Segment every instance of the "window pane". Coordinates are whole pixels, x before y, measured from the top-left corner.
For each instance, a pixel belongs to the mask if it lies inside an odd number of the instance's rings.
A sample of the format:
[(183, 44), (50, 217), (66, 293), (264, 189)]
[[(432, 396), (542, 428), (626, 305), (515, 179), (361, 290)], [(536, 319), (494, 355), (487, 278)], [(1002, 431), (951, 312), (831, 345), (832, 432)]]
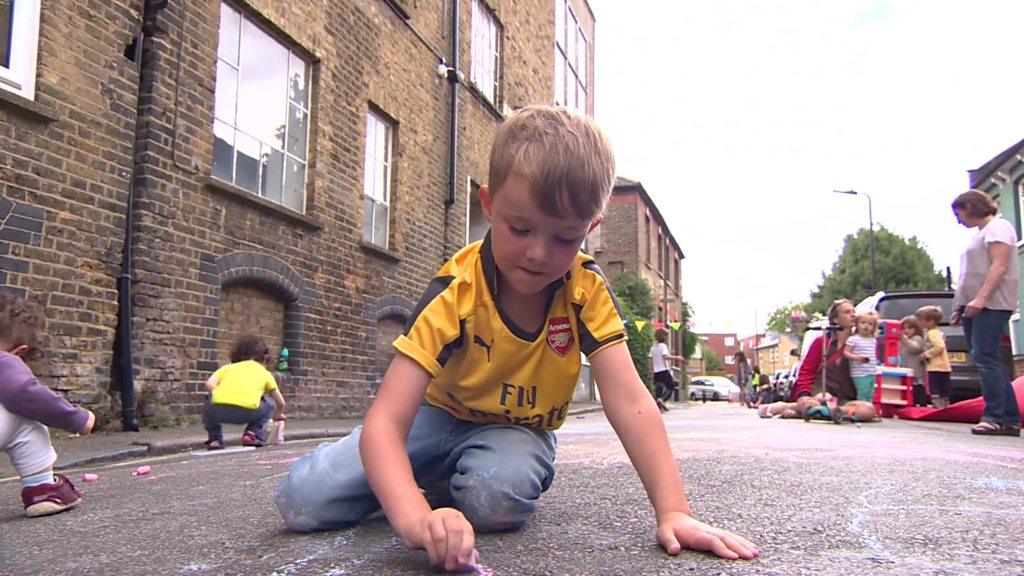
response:
[(290, 100), (304, 108), (308, 108), (308, 83), (309, 79), (307, 63), (294, 54), (290, 54), (290, 58), (289, 95)]
[(576, 70), (579, 81), (580, 79), (585, 86), (586, 83), (587, 55), (587, 43), (582, 31), (580, 30), (577, 37), (577, 51)]
[(374, 191), (374, 199), (378, 201), (386, 201), (387, 186), (386, 177), (386, 166), (379, 161), (375, 162), (373, 167)]
[(565, 105), (565, 88), (564, 57), (559, 48), (555, 47), (555, 65), (554, 88), (555, 101), (556, 105)]
[(221, 3), (218, 54), (219, 56), (234, 65), (238, 65), (239, 32), (239, 28), (241, 21), (240, 14), (225, 3)]
[(576, 21), (570, 10), (567, 24), (568, 28), (567, 33), (567, 41), (565, 51), (568, 62), (570, 66), (575, 66), (576, 50)]
[(242, 38), (240, 50), (240, 83), (238, 101), (238, 128), (279, 149), (284, 149), (284, 133), (287, 109), (288, 50), (246, 19), (242, 22)]
[(235, 126), (235, 117), (237, 98), (238, 71), (222, 60), (217, 61), (217, 74), (215, 90), (215, 118)]
[(263, 163), (263, 168), (261, 176), (261, 195), (274, 202), (281, 203), (283, 198), (282, 194), (284, 163), (284, 153), (263, 144), (263, 153), (261, 159)]
[(235, 185), (255, 193), (259, 192), (260, 142), (238, 131), (236, 135), (236, 162)]
[(375, 202), (374, 205), (374, 244), (381, 246), (387, 247), (387, 204), (382, 204)]
[(212, 176), (228, 182), (233, 182), (234, 136), (235, 130), (222, 122), (215, 121), (214, 126), (214, 148), (212, 166), (211, 170)]
[(566, 9), (565, 4), (565, 0), (556, 0), (555, 5), (555, 31), (556, 43), (564, 47), (565, 43), (565, 13)]
[(292, 158), (288, 157), (285, 164), (285, 176), (283, 194), (283, 204), (288, 207), (299, 212), (305, 212), (305, 198), (306, 168), (305, 164)]
[(301, 159), (305, 159), (306, 153), (306, 142), (308, 119), (308, 113), (304, 112), (293, 105), (289, 105), (287, 144), (287, 151)]
[(375, 165), (372, 152), (369, 148), (369, 142), (364, 157), (364, 195), (372, 197), (374, 196), (374, 180), (372, 176)]
[(11, 40), (13, 24), (12, 22), (13, 8), (13, 0), (0, 0), (0, 67), (10, 68)]
[(369, 242), (373, 242), (373, 229), (374, 203), (373, 199), (369, 196), (364, 195), (363, 208), (364, 219), (363, 228), (363, 240)]

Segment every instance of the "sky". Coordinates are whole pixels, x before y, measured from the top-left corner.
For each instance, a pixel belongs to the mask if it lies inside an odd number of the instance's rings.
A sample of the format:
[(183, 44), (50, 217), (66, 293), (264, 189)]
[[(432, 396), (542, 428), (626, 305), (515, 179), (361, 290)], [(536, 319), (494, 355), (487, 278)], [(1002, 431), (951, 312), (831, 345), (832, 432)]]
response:
[(960, 253), (973, 233), (957, 225), (948, 206), (954, 197), (968, 188), (968, 173), (1024, 137), (1024, 74), (1020, 74), (1020, 23), (1024, 21), (1024, 0), (636, 0), (588, 0), (597, 20), (595, 38), (595, 116), (611, 137), (617, 155), (617, 174), (643, 183), (683, 250), (683, 298), (694, 306), (696, 331), (752, 334), (779, 305), (807, 301), (840, 254), (845, 236), (869, 225), (867, 198), (834, 194), (832, 190), (857, 190), (871, 195), (874, 223), (905, 237), (917, 236), (940, 270), (949, 265), (956, 279)]

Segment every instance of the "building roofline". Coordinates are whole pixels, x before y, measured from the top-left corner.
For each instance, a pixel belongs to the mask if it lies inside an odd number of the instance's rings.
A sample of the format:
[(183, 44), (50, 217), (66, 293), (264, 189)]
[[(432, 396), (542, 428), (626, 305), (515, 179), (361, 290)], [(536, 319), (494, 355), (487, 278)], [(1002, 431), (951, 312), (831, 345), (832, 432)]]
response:
[(968, 170), (969, 184), (970, 188), (977, 188), (993, 175), (1010, 160), (1017, 156), (1017, 161), (1024, 161), (1020, 158), (1022, 150), (1024, 152), (1024, 140), (1021, 140), (1000, 153), (977, 168), (972, 170)]
[(636, 193), (640, 195), (645, 204), (651, 211), (662, 228), (666, 231), (669, 240), (680, 255), (680, 260), (685, 259), (685, 255), (675, 238), (660, 211), (650, 196), (641, 182), (616, 175), (613, 191), (613, 195), (617, 193)]

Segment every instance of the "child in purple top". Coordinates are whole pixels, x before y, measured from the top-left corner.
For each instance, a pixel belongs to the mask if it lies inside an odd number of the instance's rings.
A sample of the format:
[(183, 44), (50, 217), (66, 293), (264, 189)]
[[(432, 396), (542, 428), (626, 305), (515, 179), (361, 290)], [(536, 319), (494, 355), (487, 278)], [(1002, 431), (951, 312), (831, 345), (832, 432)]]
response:
[(95, 417), (91, 411), (74, 406), (38, 382), (22, 358), (31, 356), (37, 349), (45, 318), (37, 307), (6, 292), (0, 292), (0, 448), (7, 453), (21, 480), (23, 502), (26, 516), (32, 517), (53, 514), (73, 507), (81, 502), (81, 495), (66, 477), (52, 472), (52, 466), (56, 459), (56, 454), (51, 444), (47, 426), (57, 427), (68, 431), (85, 435), (92, 431)]

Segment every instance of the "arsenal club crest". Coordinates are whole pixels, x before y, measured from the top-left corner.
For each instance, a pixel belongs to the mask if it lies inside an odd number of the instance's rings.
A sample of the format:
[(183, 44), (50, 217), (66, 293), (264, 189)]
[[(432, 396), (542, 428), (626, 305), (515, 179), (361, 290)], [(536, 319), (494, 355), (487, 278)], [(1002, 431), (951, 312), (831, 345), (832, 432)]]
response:
[(573, 335), (571, 329), (570, 322), (568, 317), (554, 317), (549, 320), (547, 331), (547, 342), (551, 349), (560, 356), (564, 357), (573, 345)]

